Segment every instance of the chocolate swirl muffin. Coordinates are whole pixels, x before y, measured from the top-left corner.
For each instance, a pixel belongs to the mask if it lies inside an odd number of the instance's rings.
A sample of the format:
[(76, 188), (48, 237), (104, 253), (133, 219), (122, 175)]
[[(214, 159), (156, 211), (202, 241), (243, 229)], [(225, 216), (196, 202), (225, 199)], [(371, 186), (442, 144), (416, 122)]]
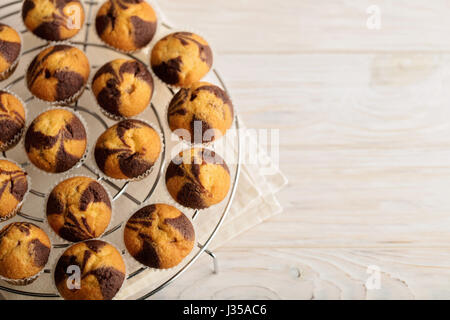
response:
[(163, 269), (171, 268), (177, 265), (192, 251), (194, 244), (195, 232), (191, 222), (184, 214), (174, 207), (166, 204), (153, 204), (142, 208), (132, 215), (125, 226), (124, 241), (127, 249), (134, 258), (141, 263), (149, 267)]
[(0, 80), (3, 80), (9, 77), (14, 71), (17, 66), (20, 57), (21, 47), (21, 39), (19, 35), (16, 30), (9, 26), (2, 23), (0, 23)]
[(101, 135), (97, 141), (94, 154), (96, 162), (100, 170), (108, 176), (117, 179), (134, 179), (147, 174), (157, 160), (161, 151), (161, 143), (159, 135), (151, 126), (140, 120), (126, 119), (109, 128)]
[(108, 114), (119, 117), (132, 117), (142, 112), (149, 104), (152, 97), (154, 85), (152, 76), (145, 65), (135, 60), (119, 59), (110, 62), (101, 67), (96, 73), (93, 79), (92, 86), (92, 90), (100, 107), (104, 109)]
[(168, 121), (170, 129), (180, 136), (182, 139), (186, 139), (196, 143), (209, 142), (222, 137), (231, 126), (233, 121), (233, 106), (231, 101), (227, 94), (219, 87), (206, 82), (196, 82), (189, 87), (180, 89), (170, 102), (168, 109)]
[(8, 219), (15, 215), (19, 209), (19, 205), (22, 201), (28, 189), (27, 174), (19, 166), (12, 162), (7, 160), (0, 160), (0, 221)]
[(82, 51), (74, 47), (67, 45), (56, 45), (47, 48), (40, 52), (32, 61), (26, 73), (26, 79), (27, 85), (32, 94), (40, 99), (50, 102), (63, 102), (67, 103), (72, 102), (78, 97), (85, 85), (89, 76), (90, 71), (90, 67), (88, 59)]
[(201, 37), (195, 34), (187, 32), (177, 32), (168, 35), (157, 42), (152, 51), (151, 58), (151, 65), (156, 75), (163, 81), (171, 85), (181, 87), (188, 87), (193, 83), (202, 79), (209, 71), (212, 65), (213, 59), (212, 51), (207, 42)]
[(2, 90), (0, 90), (0, 133), (1, 131), (0, 140), (0, 151), (5, 151), (13, 147), (20, 139), (24, 130), (25, 126), (25, 111), (24, 107), (22, 103), (17, 97), (10, 93)]
[[(112, 300), (121, 287), (125, 278), (125, 264), (119, 251), (113, 246), (103, 241), (97, 240), (89, 240), (84, 242), (78, 243), (73, 245), (66, 250), (59, 259), (56, 266), (54, 276), (55, 283), (59, 292), (64, 299), (69, 300)], [(67, 279), (73, 274), (73, 267), (78, 267), (81, 273), (81, 280), (78, 287), (69, 287)]]
[(220, 202), (226, 197), (230, 186), (230, 176), (228, 167), (222, 158), (213, 151), (207, 149), (195, 148), (182, 151), (170, 163), (166, 172), (166, 182), (167, 190), (177, 202), (186, 207), (196, 209), (203, 209)]
[(155, 12), (151, 6), (143, 0), (111, 0), (104, 3), (100, 8), (96, 17), (96, 29), (99, 36), (105, 43), (120, 50), (127, 52), (132, 52), (140, 49), (146, 46), (153, 38), (157, 27), (157, 18)]
[(32, 277), (36, 276), (44, 267), (48, 260), (51, 248), (51, 244), (49, 238), (45, 232), (34, 224), (26, 222), (17, 222), (5, 226), (0, 232), (0, 275), (8, 279), (15, 280), (23, 280), (28, 279), (31, 281), (23, 282), (11, 282), (17, 284), (27, 284), (34, 280)]
[(45, 40), (52, 41), (59, 41), (71, 38), (79, 32), (84, 22), (85, 15), (83, 7), (79, 0), (25, 0), (22, 7), (22, 16), (25, 26), (35, 35)]
[(65, 180), (58, 184), (51, 192), (47, 201), (46, 212), (48, 223), (57, 234), (68, 241), (76, 242), (99, 237), (106, 229), (109, 224), (111, 217), (111, 202), (107, 193), (100, 183), (93, 179), (81, 176), (77, 176)]
[(87, 141), (86, 132), (84, 126), (78, 117), (68, 110), (56, 108), (45, 112), (41, 114), (35, 119), (27, 130), (25, 137), (25, 148), (29, 159), (35, 166), (47, 172), (56, 173), (60, 173), (68, 170), (78, 163), (83, 156), (86, 150)]

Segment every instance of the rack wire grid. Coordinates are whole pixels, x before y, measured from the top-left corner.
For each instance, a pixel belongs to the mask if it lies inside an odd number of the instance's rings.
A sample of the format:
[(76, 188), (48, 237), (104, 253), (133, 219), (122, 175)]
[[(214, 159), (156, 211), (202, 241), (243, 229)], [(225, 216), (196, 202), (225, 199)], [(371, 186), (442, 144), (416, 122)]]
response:
[[(150, 176), (140, 182), (127, 182), (120, 184), (101, 177), (90, 160), (86, 160), (73, 174), (86, 174), (94, 177), (110, 190), (114, 205), (113, 224), (101, 237), (116, 245), (126, 257), (126, 250), (116, 242), (121, 241), (121, 230), (126, 220), (134, 211), (132, 206), (138, 206), (158, 200), (174, 204), (167, 192), (162, 177), (166, 165), (170, 160), (171, 154), (182, 142), (172, 136), (166, 123), (161, 120), (165, 114), (167, 104), (176, 92), (170, 87), (157, 80), (153, 74), (155, 82), (155, 93), (166, 91), (158, 97), (153, 97), (150, 108), (142, 114), (142, 118), (156, 124), (162, 135), (163, 148), (161, 157)], [(239, 133), (239, 119), (235, 111), (234, 125), (230, 131), (235, 131), (234, 135), (226, 134), (232, 141), (233, 152), (230, 159), (225, 158), (232, 172), (232, 184), (226, 199), (222, 203), (207, 210), (187, 212), (181, 209), (192, 218), (198, 234), (198, 225), (202, 226), (202, 234), (197, 236), (197, 246), (189, 256), (176, 268), (164, 272), (164, 278), (136, 299), (147, 299), (172, 283), (184, 272), (205, 252), (212, 258), (214, 265), (214, 273), (218, 273), (218, 262), (214, 253), (207, 249), (209, 245), (219, 230), (229, 211), (238, 185), (241, 159), (241, 139)], [(19, 66), (11, 77), (1, 83), (4, 89), (9, 89), (22, 97), (28, 107), (27, 122), (45, 109), (46, 105), (32, 96), (27, 89), (25, 84), (26, 60), (31, 60), (47, 43), (34, 37), (23, 25), (20, 17), (22, 0), (0, 4), (0, 21), (13, 26), (21, 32), (23, 49)], [(147, 65), (143, 60), (148, 58), (148, 51), (158, 39), (176, 29), (164, 21), (160, 14), (157, 34), (148, 47), (141, 52), (130, 54), (118, 52), (103, 44), (93, 30), (94, 9), (103, 3), (100, 1), (82, 1), (87, 15), (82, 30), (70, 43), (81, 48), (88, 55), (93, 71), (104, 63), (117, 57), (126, 57), (135, 59)], [(42, 204), (42, 210), (36, 210), (36, 203), (45, 199), (50, 187), (64, 176), (43, 174), (31, 166), (20, 144), (2, 155), (17, 161), (28, 170), (33, 184), (28, 199), (15, 219), (29, 220), (38, 224), (47, 231)], [(96, 138), (111, 125), (111, 120), (105, 118), (96, 105), (88, 84), (84, 93), (74, 105), (68, 106), (81, 113), (88, 124), (88, 137)], [(41, 276), (32, 284), (21, 290), (11, 285), (0, 285), (0, 290), (19, 298), (31, 297), (40, 298), (61, 298), (55, 287), (48, 282), (53, 282), (52, 268), (46, 268)], [(148, 269), (135, 262), (127, 261), (127, 272), (126, 283)], [(51, 259), (54, 264), (64, 248), (68, 247), (70, 243), (59, 243), (53, 234)], [(213, 67), (210, 73), (205, 80), (221, 85), (229, 95), (226, 86), (217, 69)], [(217, 151), (217, 143), (207, 146)], [(27, 202), (33, 202), (33, 206), (27, 209)], [(48, 292), (42, 292), (42, 287), (49, 287)], [(202, 216), (207, 217), (207, 221), (200, 221)], [(186, 143), (182, 149), (188, 148)], [(122, 206), (116, 206), (120, 201)], [(117, 240), (111, 240), (112, 235)], [(92, 143), (88, 140), (88, 147)]]

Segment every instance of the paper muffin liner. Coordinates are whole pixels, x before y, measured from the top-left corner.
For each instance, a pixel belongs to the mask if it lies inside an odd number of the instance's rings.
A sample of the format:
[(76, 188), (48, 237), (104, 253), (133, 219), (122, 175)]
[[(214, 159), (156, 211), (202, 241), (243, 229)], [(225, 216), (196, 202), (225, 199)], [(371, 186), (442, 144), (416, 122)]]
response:
[[(134, 178), (119, 179), (115, 178), (109, 176), (100, 169), (97, 164), (95, 157), (95, 153), (96, 143), (94, 145), (90, 154), (90, 158), (94, 165), (92, 169), (95, 171), (95, 174), (103, 179), (108, 180), (115, 183), (120, 185), (125, 182), (135, 182), (140, 181), (144, 179), (150, 175), (153, 171), (158, 161), (163, 161), (162, 156), (162, 151), (164, 150), (165, 146), (163, 139), (163, 135), (160, 129), (152, 122), (150, 122), (141, 118), (132, 118), (129, 120), (137, 120), (141, 121), (145, 123), (154, 129), (158, 135), (160, 139), (161, 148), (160, 153), (158, 157), (151, 168), (144, 173)], [(109, 129), (109, 127), (102, 132), (102, 133)], [(117, 124), (113, 124), (113, 126)]]
[[(149, 272), (155, 272), (159, 273), (164, 272), (169, 272), (174, 270), (177, 268), (192, 255), (197, 244), (197, 229), (191, 215), (188, 214), (177, 206), (174, 206), (166, 201), (166, 197), (162, 200), (154, 201), (147, 201), (135, 207), (131, 212), (129, 216), (123, 223), (121, 227), (121, 240), (123, 244), (125, 253), (124, 254), (125, 260), (133, 261), (133, 265), (135, 265), (141, 268), (145, 268)], [(156, 268), (150, 267), (140, 262), (133, 256), (129, 252), (125, 244), (124, 238), (126, 225), (133, 214), (144, 207), (148, 206), (153, 204), (165, 204), (174, 207), (184, 214), (191, 223), (193, 227), (194, 231), (194, 237), (193, 242), (194, 244), (192, 249), (177, 265), (170, 268)]]
[(210, 42), (210, 37), (207, 36), (202, 32), (190, 27), (186, 27), (182, 28), (178, 27), (173, 27), (171, 29), (166, 28), (168, 32), (163, 35), (154, 42), (150, 50), (149, 55), (149, 64), (150, 68), (153, 72), (156, 78), (157, 77), (159, 81), (169, 88), (176, 92), (174, 94), (181, 88), (183, 88), (183, 86), (172, 85), (167, 83), (162, 79), (153, 71), (153, 67), (151, 64), (151, 57), (155, 44), (165, 37), (171, 34), (179, 32), (187, 32), (195, 34), (203, 38), (208, 44), (211, 50), (213, 59), (212, 63), (207, 73), (200, 79), (197, 81), (203, 81), (203, 79), (209, 75), (214, 68), (215, 62), (216, 53), (213, 45), (211, 41)]
[(0, 81), (2, 81), (8, 79), (14, 72), (17, 68), (19, 64), (19, 62), (23, 53), (23, 49), (24, 45), (22, 34), (15, 28), (8, 24), (8, 26), (9, 26), (15, 30), (19, 36), (20, 40), (20, 44), (21, 44), (19, 53), (17, 57), (8, 68), (4, 71), (0, 73)]
[(82, 6), (84, 13), (85, 18), (83, 23), (77, 33), (73, 36), (69, 38), (61, 40), (49, 40), (41, 37), (33, 33), (26, 25), (23, 19), (22, 14), (22, 5), (21, 5), (19, 14), (20, 18), (18, 19), (19, 23), (22, 27), (21, 30), (26, 30), (31, 34), (33, 38), (49, 43), (51, 42), (57, 44), (63, 44), (69, 41), (81, 33), (86, 26), (88, 18), (88, 13), (83, 3), (84, 1), (80, 0), (80, 5)]
[(42, 114), (48, 111), (58, 109), (66, 110), (70, 112), (76, 116), (80, 120), (84, 127), (86, 134), (86, 148), (84, 153), (77, 163), (74, 164), (71, 168), (66, 171), (62, 172), (49, 172), (42, 169), (38, 167), (31, 162), (28, 157), (28, 153), (26, 152), (25, 141), (25, 137), (22, 141), (22, 147), (24, 151), (27, 155), (27, 158), (31, 164), (30, 167), (34, 170), (45, 174), (52, 177), (60, 175), (67, 175), (72, 171), (82, 166), (86, 160), (89, 154), (89, 135), (87, 123), (81, 114), (77, 111), (72, 108), (68, 107), (60, 106), (51, 107), (46, 109), (38, 114), (30, 123), (26, 128), (25, 132), (27, 132), (31, 125), (34, 120)]
[(98, 11), (100, 8), (106, 1), (102, 1), (99, 6), (97, 11), (93, 17), (92, 25), (98, 38), (102, 44), (111, 49), (120, 53), (128, 55), (138, 53), (145, 50), (150, 47), (153, 47), (152, 44), (155, 40), (157, 32), (161, 29), (162, 23), (162, 16), (159, 9), (158, 5), (155, 5), (155, 2), (151, 0), (146, 0), (145, 2), (150, 5), (153, 9), (156, 15), (156, 28), (155, 33), (153, 37), (149, 43), (143, 47), (128, 51), (123, 49), (117, 48), (103, 40), (96, 30), (95, 24)]
[(38, 227), (49, 237), (50, 245), (50, 251), (49, 256), (46, 263), (38, 273), (30, 277), (25, 278), (21, 279), (11, 279), (0, 275), (0, 280), (2, 280), (10, 284), (18, 286), (24, 286), (28, 285), (32, 283), (39, 278), (40, 275), (44, 273), (46, 269), (50, 262), (50, 256), (53, 249), (53, 244), (50, 237), (45, 231), (44, 229), (36, 225)]
[[(144, 63), (143, 63), (145, 67), (152, 77), (153, 83), (153, 87), (152, 94), (150, 98), (149, 102), (145, 108), (139, 113), (133, 116), (128, 117), (124, 116), (120, 116), (109, 112), (100, 105), (94, 92), (93, 91), (93, 83), (94, 78), (93, 77), (90, 83), (90, 91), (93, 98), (98, 108), (104, 116), (114, 121), (119, 121), (129, 119), (133, 119), (140, 116), (143, 113), (149, 108), (151, 107), (152, 100), (155, 93), (156, 86), (154, 82), (155, 82), (155, 77), (149, 67)], [(132, 59), (137, 61), (139, 62), (140, 61), (133, 58), (127, 57), (128, 59)], [(114, 60), (116, 59), (108, 61), (106, 64)]]
[[(79, 49), (76, 44), (69, 41), (58, 41), (56, 42), (48, 42), (46, 46), (45, 46), (34, 56), (28, 64), (24, 72), (24, 78), (25, 86), (34, 98), (39, 101), (51, 106), (69, 106), (76, 102), (81, 96), (84, 92), (88, 84), (88, 80), (84, 84), (79, 90), (70, 97), (66, 99), (59, 101), (48, 101), (38, 97), (31, 90), (28, 86), (27, 79), (27, 74), (31, 64), (36, 56), (40, 54), (43, 51), (47, 49), (56, 45), (67, 45)], [(83, 52), (88, 60), (89, 64), (90, 64), (87, 54)], [(91, 71), (91, 65), (90, 68)]]
[[(222, 139), (226, 139), (226, 136), (230, 130), (232, 130), (234, 122), (234, 115), (233, 117), (231, 125), (226, 131), (225, 134), (221, 134), (221, 136), (211, 141), (201, 142), (192, 142), (190, 139), (189, 141), (184, 139), (175, 133), (170, 127), (169, 120), (168, 115), (169, 117), (169, 110), (170, 104), (172, 100), (175, 95), (174, 95), (167, 104), (164, 110), (164, 115), (163, 113), (164, 120), (170, 133), (171, 136), (172, 134), (177, 137), (178, 141), (184, 143), (187, 147), (196, 148), (205, 147), (209, 147), (213, 148), (215, 146), (213, 146), (217, 141), (221, 141)], [(220, 88), (225, 91), (221, 86), (215, 85)], [(234, 106), (233, 104), (233, 108), (234, 110)], [(179, 129), (183, 129), (185, 128), (181, 128)], [(231, 100), (230, 96), (229, 99)], [(202, 139), (203, 141), (203, 136)]]
[[(49, 229), (51, 234), (55, 240), (58, 240), (58, 244), (66, 244), (70, 245), (76, 243), (94, 239), (99, 239), (110, 229), (113, 224), (114, 216), (114, 202), (111, 194), (104, 184), (103, 184), (97, 179), (93, 177), (83, 174), (69, 174), (62, 177), (55, 182), (51, 185), (46, 193), (42, 206), (42, 211), (44, 215), (44, 222), (45, 226)], [(109, 198), (111, 205), (111, 215), (110, 220), (104, 231), (99, 235), (95, 238), (89, 239), (73, 242), (65, 239), (58, 234), (53, 228), (50, 224), (47, 217), (47, 205), (48, 199), (51, 193), (55, 187), (64, 181), (76, 177), (85, 177), (93, 180), (98, 182), (103, 188), (106, 192)]]
[(60, 259), (69, 248), (73, 246), (87, 241), (94, 240), (98, 240), (106, 243), (114, 247), (120, 254), (124, 263), (125, 267), (125, 272), (124, 281), (123, 281), (121, 286), (115, 295), (112, 300), (116, 300), (115, 299), (126, 285), (127, 280), (127, 276), (129, 268), (127, 262), (126, 258), (124, 256), (123, 251), (119, 249), (117, 245), (109, 241), (105, 240), (102, 238), (96, 238), (87, 240), (75, 243), (71, 243), (70, 246), (67, 247), (57, 256), (51, 269), (51, 280), (50, 280), (56, 293), (60, 296), (60, 298), (64, 299), (61, 295), (55, 282), (54, 276), (55, 274), (56, 267)]
[(24, 125), (21, 131), (18, 133), (9, 141), (0, 146), (0, 152), (8, 151), (14, 147), (19, 143), (25, 132), (27, 116), (28, 115), (28, 111), (26, 103), (16, 94), (10, 90), (8, 89), (0, 89), (0, 91), (6, 92), (7, 93), (13, 96), (20, 101), (24, 109)]
[(27, 172), (23, 167), (22, 165), (11, 159), (3, 157), (0, 157), (0, 160), (6, 160), (18, 166), (22, 171), (26, 173), (27, 184), (28, 186), (27, 190), (24, 195), (22, 201), (19, 202), (16, 207), (11, 213), (7, 215), (2, 217), (0, 215), (0, 223), (8, 220), (12, 218), (18, 214), (16, 213), (19, 213), (29, 194), (31, 189), (32, 189), (32, 181), (30, 176)]

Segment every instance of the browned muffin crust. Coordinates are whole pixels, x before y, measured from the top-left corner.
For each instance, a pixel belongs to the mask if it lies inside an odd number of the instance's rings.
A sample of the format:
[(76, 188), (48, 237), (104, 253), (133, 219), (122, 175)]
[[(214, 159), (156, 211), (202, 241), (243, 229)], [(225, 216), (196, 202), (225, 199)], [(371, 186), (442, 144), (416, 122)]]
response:
[(121, 59), (117, 59), (107, 63), (98, 70), (95, 75), (92, 82), (92, 90), (100, 107), (109, 113), (121, 117), (130, 117), (138, 114), (144, 110), (149, 104), (153, 94), (154, 85), (152, 76), (144, 64), (136, 60)]
[[(88, 241), (77, 243), (68, 248), (59, 259), (55, 268), (54, 279), (59, 292), (65, 300), (111, 300), (117, 293), (121, 287), (125, 278), (125, 264), (119, 251), (111, 245), (103, 241), (97, 240), (88, 240)], [(67, 285), (67, 280), (71, 273), (67, 274), (69, 266), (78, 266), (81, 272), (81, 281), (79, 289), (70, 289)]]
[(75, 47), (60, 44), (46, 48), (42, 51), (33, 59), (28, 68), (26, 75), (26, 79), (27, 85), (32, 94), (40, 99), (51, 102), (71, 101), (84, 87), (88, 79), (90, 72), (90, 67), (89, 62), (86, 56), (82, 51)]
[(167, 118), (170, 129), (179, 135), (182, 139), (187, 139), (194, 143), (201, 143), (213, 141), (223, 136), (231, 126), (233, 121), (233, 105), (230, 99), (224, 90), (217, 86), (207, 82), (196, 82), (188, 88), (181, 88), (173, 98), (169, 104)]
[(167, 189), (171, 195), (177, 202), (186, 207), (196, 209), (203, 209), (220, 202), (225, 198), (230, 187), (230, 176), (228, 167), (223, 159), (213, 151), (207, 149), (197, 148), (192, 148), (181, 152), (170, 163), (167, 169), (165, 178)]
[(14, 145), (9, 145), (19, 134), (23, 133), (25, 125), (25, 110), (20, 100), (13, 95), (5, 91), (1, 90), (0, 91), (0, 151), (6, 150), (12, 147)]
[(79, 176), (64, 180), (55, 187), (50, 194), (47, 201), (46, 213), (49, 224), (58, 235), (67, 240), (74, 242), (86, 240), (99, 237), (106, 229), (111, 218), (111, 203), (108, 194), (101, 184), (95, 180), (87, 177)]
[(28, 190), (27, 174), (13, 162), (6, 160), (0, 160), (0, 220), (11, 215), (19, 206)]
[(9, 74), (2, 75), (2, 73), (6, 73), (6, 72), (19, 57), (21, 49), (21, 40), (19, 35), (16, 30), (6, 24), (0, 23), (0, 80), (2, 80), (9, 76)]
[(157, 160), (161, 151), (161, 142), (158, 133), (149, 125), (142, 121), (133, 119), (126, 119), (109, 128), (101, 135), (97, 141), (94, 154), (96, 162), (100, 170), (110, 177), (117, 179), (129, 179), (136, 178), (148, 172)]
[(84, 9), (79, 0), (25, 0), (22, 7), (22, 17), (25, 25), (32, 33), (41, 38), (50, 41), (59, 41), (68, 39), (76, 35), (79, 31), (84, 22)]
[(171, 268), (180, 263), (192, 250), (194, 243), (195, 233), (191, 222), (184, 214), (174, 207), (166, 204), (153, 204), (143, 207), (130, 217), (126, 225), (124, 235), (124, 239), (127, 249), (134, 258), (141, 263), (149, 267), (162, 269)]
[(156, 14), (151, 6), (145, 0), (108, 0), (100, 8), (96, 17), (96, 29), (97, 33), (102, 40), (111, 46), (123, 51), (130, 52), (135, 51), (144, 47), (150, 42), (156, 33), (157, 23), (157, 19)]
[(10, 279), (24, 279), (29, 278), (39, 273), (47, 263), (51, 248), (50, 240), (43, 230), (31, 223), (25, 222), (17, 222), (5, 226), (0, 232), (0, 275)]
[(87, 139), (85, 128), (81, 121), (76, 115), (69, 111), (64, 109), (52, 109), (41, 114), (35, 119), (27, 130), (25, 137), (25, 148), (30, 161), (39, 168), (48, 172), (58, 173), (66, 171), (72, 168), (82, 157), (86, 149)]

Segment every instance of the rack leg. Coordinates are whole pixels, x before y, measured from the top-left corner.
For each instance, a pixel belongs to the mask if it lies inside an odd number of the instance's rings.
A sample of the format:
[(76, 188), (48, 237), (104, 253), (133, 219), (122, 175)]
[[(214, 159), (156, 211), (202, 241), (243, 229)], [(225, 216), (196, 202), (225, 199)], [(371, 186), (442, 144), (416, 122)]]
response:
[(213, 266), (214, 270), (213, 272), (214, 274), (218, 274), (219, 272), (219, 268), (218, 259), (216, 255), (211, 251), (206, 249), (205, 252), (206, 253), (213, 259)]

